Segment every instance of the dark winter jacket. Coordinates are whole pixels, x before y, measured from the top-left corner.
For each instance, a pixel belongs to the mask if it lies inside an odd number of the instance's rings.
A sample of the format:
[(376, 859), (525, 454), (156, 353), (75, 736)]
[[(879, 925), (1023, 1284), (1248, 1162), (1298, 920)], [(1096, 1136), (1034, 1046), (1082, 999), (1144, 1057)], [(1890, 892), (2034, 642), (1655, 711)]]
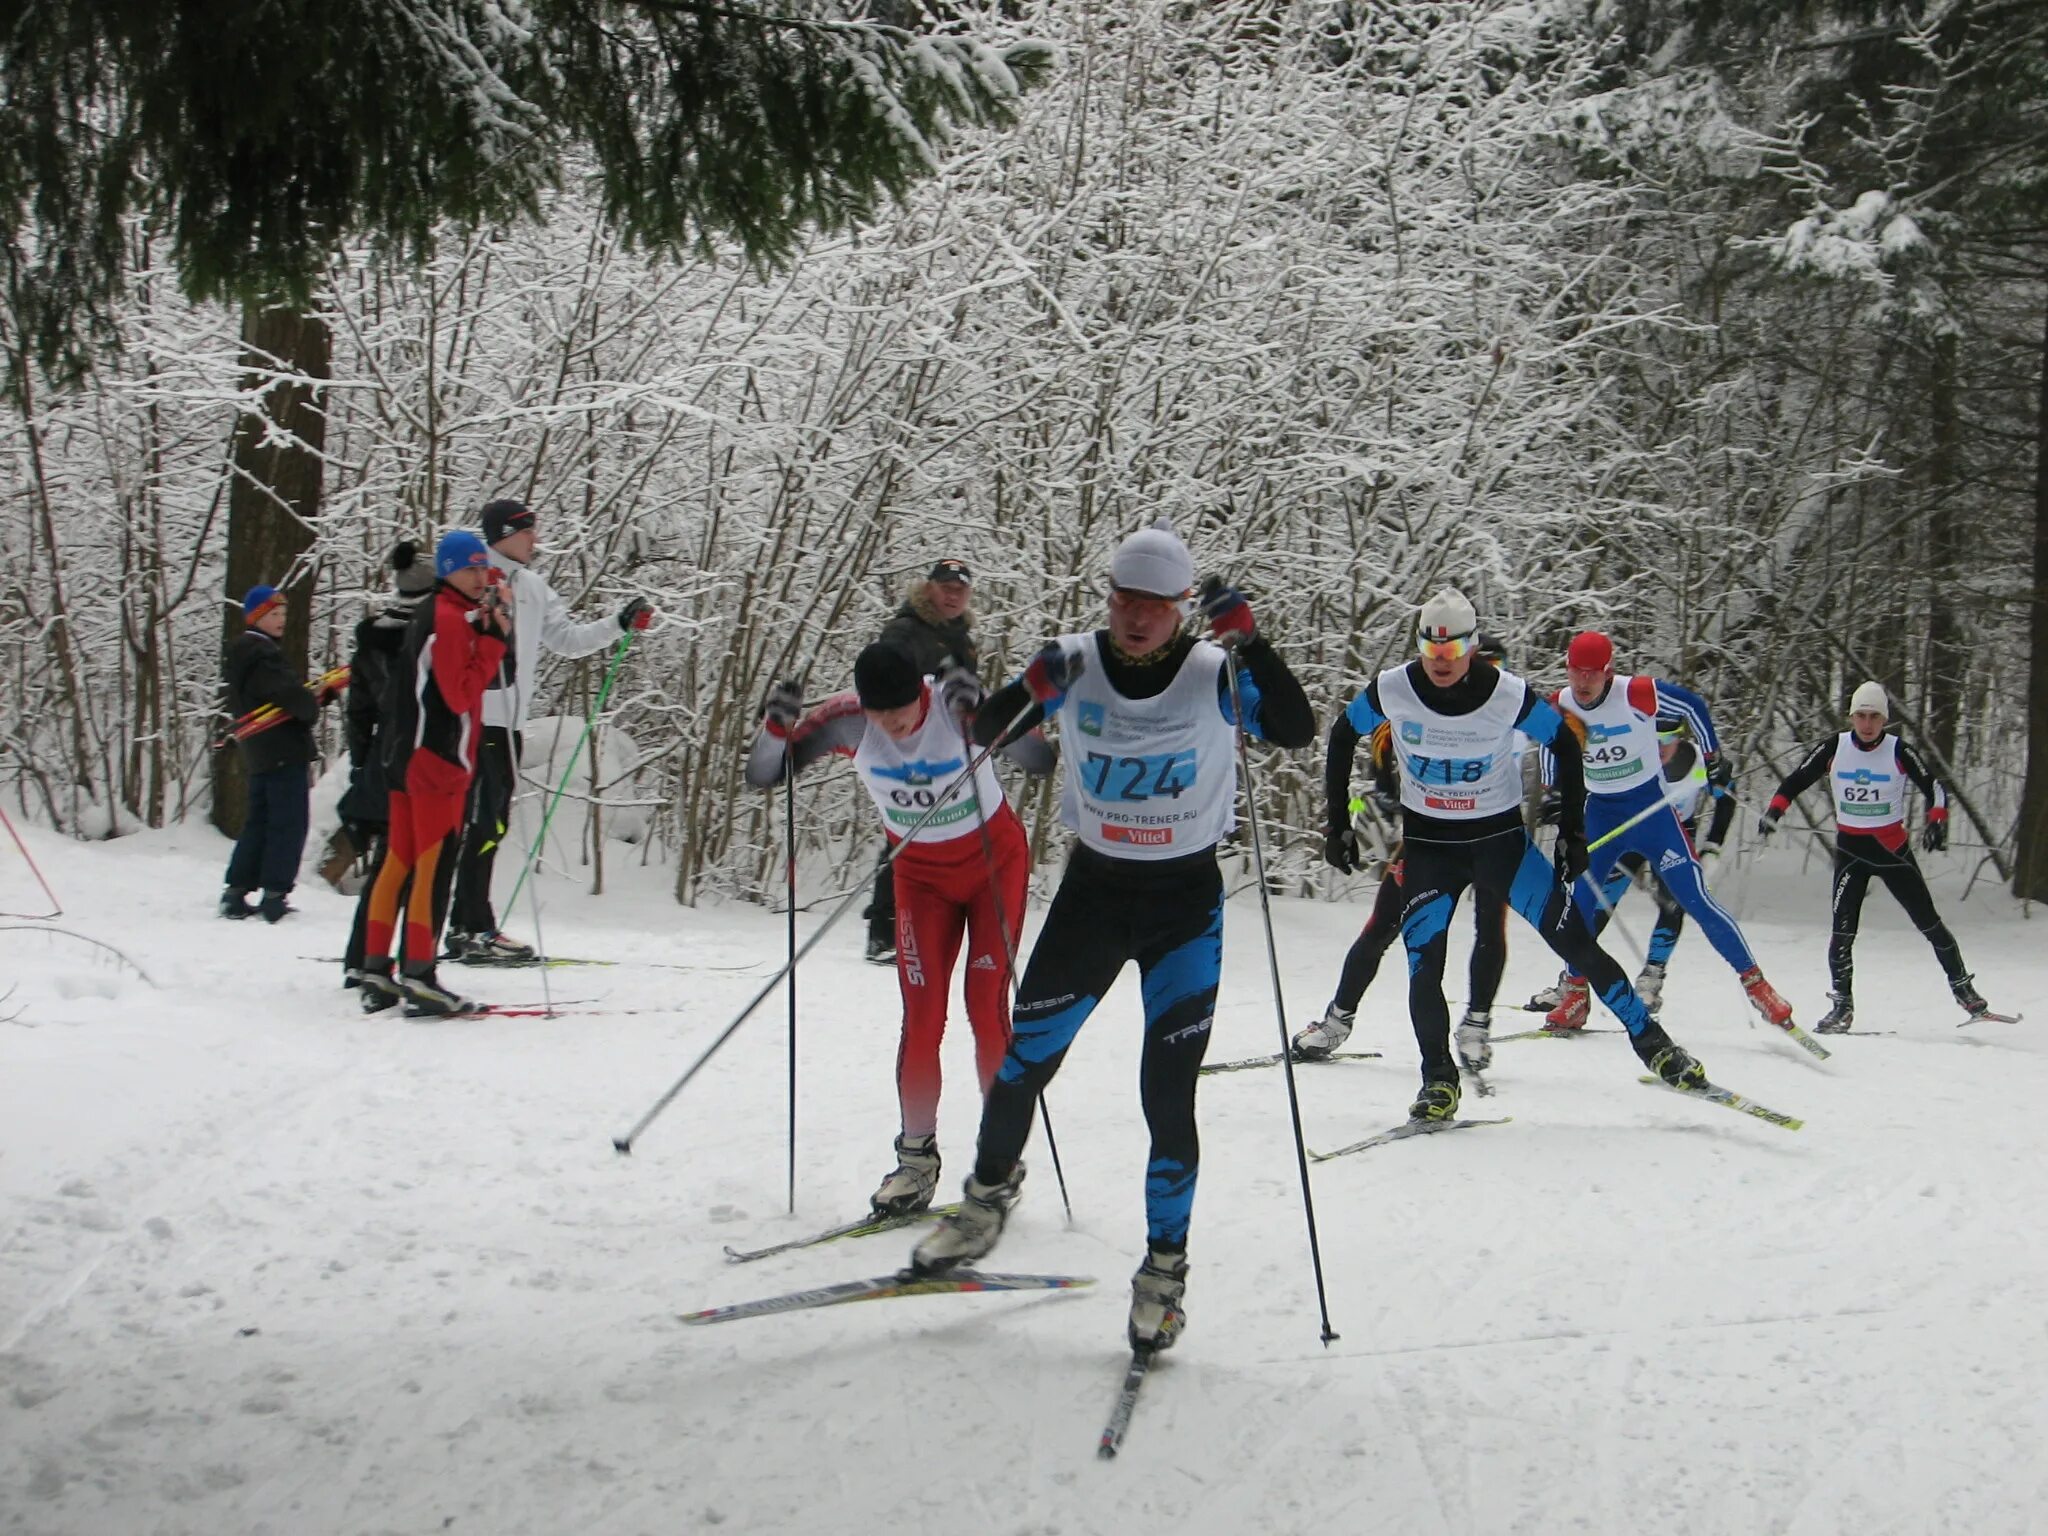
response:
[(401, 669), (388, 693), (390, 708), (382, 755), (387, 785), (407, 785), (409, 768), (416, 752), (426, 752), (440, 761), (435, 776), (448, 786), (466, 782), (475, 769), (484, 693), (497, 672), (508, 646), (496, 630), (480, 630), (470, 621), (478, 606), (445, 582), (439, 582), (430, 601), (421, 603), (409, 620), (400, 661)]
[(349, 689), (345, 709), (345, 737), (351, 765), (350, 782), (338, 808), (344, 822), (381, 826), (388, 823), (388, 786), (382, 762), (385, 730), (392, 708), (389, 691), (403, 665), (405, 634), (422, 597), (400, 598), (382, 611), (365, 617), (355, 628)]
[(245, 766), (252, 775), (316, 760), (317, 754), (312, 729), (320, 711), (317, 699), (290, 667), (278, 642), (254, 628), (246, 630), (230, 645), (223, 670), (227, 703), (232, 725), (267, 705), (283, 711), (285, 718), (238, 741)]
[(949, 657), (972, 670), (978, 670), (978, 649), (970, 633), (971, 619), (969, 613), (950, 620), (941, 618), (917, 597), (912, 597), (884, 626), (877, 640), (906, 651), (924, 675), (934, 675), (942, 662)]

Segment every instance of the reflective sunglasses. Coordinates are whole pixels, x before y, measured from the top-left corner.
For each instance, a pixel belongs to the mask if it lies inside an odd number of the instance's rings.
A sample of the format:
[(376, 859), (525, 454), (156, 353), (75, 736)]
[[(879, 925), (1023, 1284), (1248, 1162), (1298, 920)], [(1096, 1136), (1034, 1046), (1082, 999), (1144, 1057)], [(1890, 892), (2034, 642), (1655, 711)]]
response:
[(1426, 635), (1419, 635), (1417, 642), (1419, 654), (1426, 659), (1456, 659), (1473, 654), (1477, 646), (1477, 637), (1473, 633), (1460, 636), (1434, 640)]

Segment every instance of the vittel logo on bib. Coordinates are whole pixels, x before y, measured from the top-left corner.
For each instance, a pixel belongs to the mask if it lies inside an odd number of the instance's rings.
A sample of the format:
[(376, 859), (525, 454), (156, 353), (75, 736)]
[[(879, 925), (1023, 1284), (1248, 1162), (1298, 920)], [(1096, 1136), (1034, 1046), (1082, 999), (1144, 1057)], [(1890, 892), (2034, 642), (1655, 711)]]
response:
[(1173, 842), (1173, 829), (1169, 827), (1128, 827), (1105, 823), (1101, 828), (1101, 834), (1106, 842), (1140, 846), (1167, 846)]
[(1461, 812), (1469, 812), (1477, 809), (1477, 800), (1473, 797), (1426, 794), (1425, 801), (1427, 808), (1434, 811)]

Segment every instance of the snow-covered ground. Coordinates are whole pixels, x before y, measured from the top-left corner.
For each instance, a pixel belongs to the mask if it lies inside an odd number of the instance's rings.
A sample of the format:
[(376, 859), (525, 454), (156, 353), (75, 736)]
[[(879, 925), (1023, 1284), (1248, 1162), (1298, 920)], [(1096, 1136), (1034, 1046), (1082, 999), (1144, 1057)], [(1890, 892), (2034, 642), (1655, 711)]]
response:
[[(1045, 1150), (993, 1268), (1090, 1273), (1095, 1288), (1043, 1296), (910, 1299), (692, 1330), (678, 1312), (897, 1266), (911, 1241), (900, 1233), (734, 1267), (720, 1246), (765, 1244), (854, 1214), (891, 1161), (894, 975), (858, 962), (856, 924), (830, 935), (803, 971), (797, 1215), (785, 1213), (785, 1007), (778, 993), (624, 1159), (610, 1147), (780, 964), (783, 918), (754, 908), (678, 910), (657, 873), (613, 866), (605, 899), (545, 885), (552, 948), (620, 963), (548, 974), (554, 995), (602, 1005), (569, 1017), (428, 1024), (359, 1016), (334, 967), (349, 904), (315, 885), (280, 928), (210, 916), (226, 845), (198, 828), (82, 846), (23, 829), (69, 912), (53, 925), (117, 945), (149, 979), (73, 936), (0, 930), (0, 1531), (33, 1533), (228, 1532), (1190, 1532), (2048, 1532), (2047, 967), (2035, 924), (1986, 886), (1959, 904), (1961, 859), (1939, 859), (1937, 892), (1993, 1004), (2035, 1017), (1960, 1032), (1936, 964), (1884, 894), (1872, 892), (1860, 954), (1862, 1027), (1824, 1066), (1748, 1023), (1739, 990), (1696, 933), (1674, 963), (1666, 1022), (1722, 1082), (1808, 1119), (1798, 1134), (1643, 1088), (1618, 1036), (1500, 1046), (1493, 1099), (1465, 1104), (1512, 1126), (1390, 1146), (1315, 1169), (1334, 1344), (1321, 1344), (1281, 1074), (1208, 1078), (1186, 1338), (1153, 1374), (1120, 1461), (1092, 1454), (1121, 1372), (1126, 1283), (1142, 1242), (1135, 985), (1126, 978), (1084, 1033), (1050, 1096), (1076, 1217), (1065, 1223)], [(1398, 1121), (1416, 1080), (1396, 955), (1369, 996), (1353, 1045), (1387, 1058), (1300, 1074), (1309, 1145), (1329, 1147)], [(1825, 872), (1790, 848), (1721, 886), (1804, 1020), (1824, 1008)], [(1233, 901), (1213, 1060), (1272, 1050), (1277, 1037), (1256, 901)], [(1289, 1008), (1297, 1022), (1318, 1013), (1363, 905), (1276, 905)], [(976, 1116), (966, 1029), (955, 1025), (941, 1131), (949, 1184), (966, 1170)], [(1525, 930), (1515, 934), (1504, 1001), (1523, 999), (1554, 970)], [(542, 975), (460, 973), (497, 1001), (540, 1000)], [(0, 844), (0, 907), (21, 911), (37, 895), (11, 846)]]

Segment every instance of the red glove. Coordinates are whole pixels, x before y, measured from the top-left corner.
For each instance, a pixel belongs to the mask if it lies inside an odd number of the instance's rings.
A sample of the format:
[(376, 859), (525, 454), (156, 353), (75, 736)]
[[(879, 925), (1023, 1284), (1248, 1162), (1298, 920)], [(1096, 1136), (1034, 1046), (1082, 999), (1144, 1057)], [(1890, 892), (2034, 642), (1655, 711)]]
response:
[(655, 616), (655, 610), (644, 597), (634, 597), (617, 616), (622, 631), (635, 631), (647, 629)]
[(1255, 635), (1255, 620), (1251, 607), (1241, 592), (1225, 583), (1218, 577), (1212, 576), (1205, 581), (1201, 590), (1200, 610), (1209, 622), (1212, 635), (1220, 644), (1235, 644), (1250, 640)]
[(1035, 655), (1024, 672), (1023, 680), (1033, 699), (1041, 705), (1049, 707), (1068, 690), (1084, 669), (1078, 656), (1071, 656), (1055, 642), (1046, 645)]

